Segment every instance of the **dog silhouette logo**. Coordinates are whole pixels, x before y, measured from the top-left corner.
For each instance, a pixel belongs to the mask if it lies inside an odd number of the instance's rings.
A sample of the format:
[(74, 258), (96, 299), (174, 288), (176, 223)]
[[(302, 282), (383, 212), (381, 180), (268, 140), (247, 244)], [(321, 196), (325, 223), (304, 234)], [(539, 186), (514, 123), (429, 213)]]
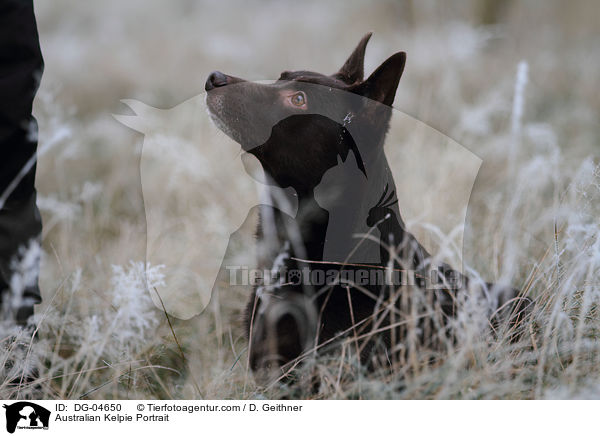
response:
[(14, 433), (16, 429), (48, 429), (51, 412), (43, 407), (31, 402), (22, 401), (8, 405), (4, 405), (6, 416), (6, 428), (9, 433)]
[[(218, 128), (209, 113), (205, 94), (198, 94), (169, 109), (159, 109), (135, 100), (121, 100), (135, 115), (112, 115), (122, 124), (144, 135), (140, 159), (140, 177), (146, 221), (146, 261), (154, 265), (165, 265), (165, 286), (156, 287), (162, 302), (154, 291), (149, 293), (157, 307), (180, 319), (189, 319), (205, 311), (216, 288), (227, 289), (229, 273), (227, 266), (254, 267), (256, 262), (253, 249), (243, 250), (247, 236), (254, 233), (258, 211), (278, 210), (293, 218), (298, 216), (297, 193), (290, 187), (284, 188), (268, 179), (258, 159)], [(457, 142), (409, 115), (394, 109), (388, 132), (389, 142), (386, 153), (393, 163), (390, 169), (394, 179), (403, 181), (391, 189), (402, 208), (402, 218), (408, 229), (429, 252), (462, 271), (463, 234), (470, 197), (482, 160)], [(328, 212), (328, 223), (322, 257), (331, 262), (378, 263), (381, 249), (375, 242), (380, 229), (367, 225), (367, 218), (386, 186), (370, 186), (381, 172), (363, 171), (370, 143), (369, 129), (361, 129), (360, 123), (345, 112), (333, 114), (325, 103), (315, 105), (304, 117), (344, 135), (352, 151), (332, 161), (314, 190), (314, 205)], [(355, 95), (320, 85), (304, 83), (302, 88), (324, 101), (349, 99), (357, 104), (376, 105)], [(283, 129), (291, 120), (275, 110), (266, 112), (267, 121), (257, 124), (254, 142), (268, 141), (275, 127)], [(370, 201), (359, 202), (355, 199), (360, 192), (370, 193)], [(302, 278), (288, 272), (288, 278), (295, 284), (300, 284)], [(374, 238), (368, 238), (354, 251), (358, 242), (372, 232)]]

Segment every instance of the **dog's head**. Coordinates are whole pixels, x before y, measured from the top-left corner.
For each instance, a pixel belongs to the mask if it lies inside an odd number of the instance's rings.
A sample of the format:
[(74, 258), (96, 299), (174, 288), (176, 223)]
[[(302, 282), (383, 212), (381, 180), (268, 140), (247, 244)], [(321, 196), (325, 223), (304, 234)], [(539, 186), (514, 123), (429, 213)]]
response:
[(388, 127), (395, 94), (405, 63), (406, 56), (404, 52), (396, 53), (381, 64), (368, 78), (364, 80), (364, 57), (366, 45), (371, 35), (369, 32), (361, 41), (339, 71), (329, 76), (309, 71), (284, 71), (274, 83), (254, 83), (216, 71), (210, 74), (205, 85), (209, 113), (219, 128), (242, 146), (243, 150), (256, 156), (267, 173), (282, 187), (292, 186), (299, 191), (310, 190), (317, 186), (326, 171), (338, 164), (338, 156), (345, 160), (349, 152), (354, 153), (360, 169), (368, 178), (368, 164), (371, 155), (378, 154)]

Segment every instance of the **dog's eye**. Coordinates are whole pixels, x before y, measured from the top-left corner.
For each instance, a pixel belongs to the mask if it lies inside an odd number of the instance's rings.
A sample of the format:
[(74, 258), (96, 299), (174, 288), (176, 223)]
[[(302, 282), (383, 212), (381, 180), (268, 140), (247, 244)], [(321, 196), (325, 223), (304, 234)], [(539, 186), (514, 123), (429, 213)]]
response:
[(306, 95), (302, 92), (298, 92), (294, 94), (290, 97), (290, 99), (291, 103), (295, 106), (300, 107), (306, 104)]

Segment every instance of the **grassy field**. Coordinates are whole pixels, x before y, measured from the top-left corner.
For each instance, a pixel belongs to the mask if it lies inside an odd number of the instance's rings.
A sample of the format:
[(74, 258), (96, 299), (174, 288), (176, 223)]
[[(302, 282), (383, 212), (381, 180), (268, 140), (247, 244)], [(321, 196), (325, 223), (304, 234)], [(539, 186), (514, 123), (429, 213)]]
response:
[[(45, 301), (36, 309), (36, 336), (4, 324), (1, 335), (3, 349), (0, 398), (97, 399), (179, 398), (184, 399), (306, 398), (485, 399), (600, 398), (600, 132), (597, 88), (600, 63), (596, 2), (506, 1), (501, 8), (488, 1), (435, 2), (399, 1), (255, 1), (207, 2), (147, 0), (88, 2), (58, 0), (35, 5), (46, 68), (34, 109), (40, 127), (37, 187), (44, 224), (40, 283)], [(516, 344), (481, 332), (474, 314), (457, 319), (458, 343), (447, 344), (435, 366), (419, 358), (418, 346), (409, 351), (416, 357), (393, 373), (367, 373), (355, 363), (351, 341), (344, 345), (342, 357), (320, 357), (302, 370), (321, 379), (316, 391), (302, 385), (258, 387), (249, 372), (241, 316), (248, 289), (230, 288), (211, 296), (212, 268), (197, 270), (189, 287), (173, 285), (167, 263), (180, 256), (202, 260), (214, 257), (215, 246), (209, 235), (227, 233), (239, 220), (240, 200), (256, 194), (241, 179), (222, 173), (222, 151), (210, 140), (223, 141), (214, 130), (181, 151), (172, 152), (148, 183), (140, 182), (143, 136), (116, 121), (111, 114), (132, 114), (120, 99), (136, 99), (156, 108), (169, 109), (203, 92), (205, 79), (213, 69), (252, 80), (275, 79), (282, 70), (306, 69), (335, 73), (364, 33), (374, 31), (364, 63), (367, 74), (392, 53), (405, 50), (408, 60), (394, 104), (399, 116), (406, 114), (468, 150), (483, 161), (469, 199), (464, 234), (449, 234), (430, 203), (411, 202), (414, 230), (427, 225), (463, 247), (462, 261), (475, 275), (516, 286), (536, 302), (523, 339)], [(187, 199), (193, 197), (204, 240), (182, 253), (161, 252), (157, 257), (146, 257), (148, 198), (168, 198), (169, 202), (155, 204), (150, 218), (161, 227), (175, 226), (182, 210), (189, 214)], [(414, 176), (420, 172), (403, 160), (404, 136), (392, 132), (386, 147), (393, 171)], [(459, 165), (440, 169), (433, 160), (431, 168), (443, 179), (460, 183), (466, 178)], [(144, 284), (144, 270), (151, 286), (165, 293), (169, 318)], [(402, 184), (409, 202), (437, 192), (414, 192), (412, 184)], [(213, 203), (224, 183), (231, 194), (228, 202)], [(249, 243), (239, 249), (242, 256), (252, 250)], [(184, 171), (175, 178), (173, 168)]]

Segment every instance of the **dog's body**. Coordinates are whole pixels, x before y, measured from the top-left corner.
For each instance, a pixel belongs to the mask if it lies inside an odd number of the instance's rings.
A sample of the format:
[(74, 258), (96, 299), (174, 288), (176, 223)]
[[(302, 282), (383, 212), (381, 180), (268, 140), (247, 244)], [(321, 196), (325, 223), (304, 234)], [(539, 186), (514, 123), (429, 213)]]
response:
[[(284, 277), (256, 288), (247, 306), (250, 363), (253, 370), (268, 369), (277, 370), (310, 350), (316, 350), (335, 343), (334, 339), (352, 335), (356, 341), (356, 350), (363, 362), (370, 362), (379, 343), (387, 359), (401, 348), (406, 301), (401, 289), (416, 288), (424, 291), (432, 273), (444, 286), (428, 293), (424, 299), (439, 309), (442, 317), (451, 317), (456, 311), (458, 290), (469, 288), (469, 279), (445, 265), (434, 265), (431, 256), (405, 228), (394, 193), (396, 187), (382, 149), (392, 113), (391, 108), (406, 58), (403, 51), (392, 56), (363, 81), (363, 60), (369, 33), (362, 40), (341, 69), (331, 76), (306, 71), (286, 72), (273, 84), (256, 84), (217, 72), (211, 74), (206, 83), (208, 109), (215, 123), (261, 163), (272, 192), (281, 192), (277, 188), (292, 188), (291, 197), (286, 200), (279, 193), (272, 203), (297, 202), (297, 213), (289, 216), (276, 207), (261, 207), (258, 233), (260, 265)], [(345, 277), (392, 271), (410, 271), (413, 281), (394, 287), (375, 279), (357, 286)], [(290, 280), (285, 271), (303, 271), (302, 280)], [(509, 291), (500, 299), (499, 304), (515, 296)], [(370, 234), (368, 241), (356, 239), (355, 234)], [(328, 277), (326, 283), (319, 282), (314, 277)], [(371, 240), (378, 231), (377, 244)]]

